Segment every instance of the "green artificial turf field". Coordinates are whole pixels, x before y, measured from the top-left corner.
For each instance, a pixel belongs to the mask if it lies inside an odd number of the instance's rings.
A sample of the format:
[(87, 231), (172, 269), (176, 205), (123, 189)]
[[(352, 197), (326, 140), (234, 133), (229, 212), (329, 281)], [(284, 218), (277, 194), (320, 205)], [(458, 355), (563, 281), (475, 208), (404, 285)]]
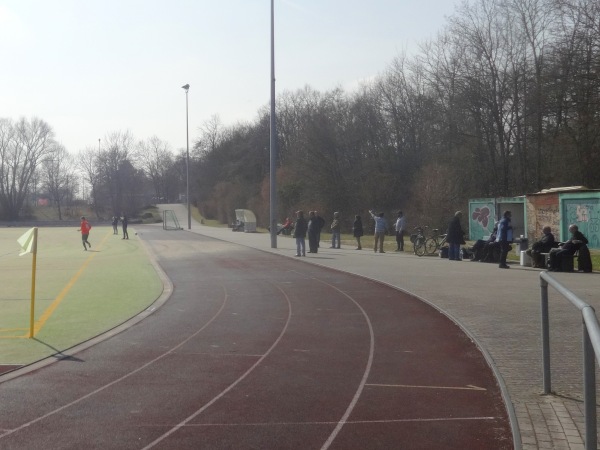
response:
[(19, 255), (21, 249), (17, 240), (28, 228), (0, 228), (0, 334), (0, 365), (27, 364), (64, 350), (93, 337), (116, 326), (145, 309), (159, 297), (163, 289), (162, 283), (150, 261), (144, 248), (132, 231), (130, 240), (123, 240), (108, 227), (93, 227), (89, 238), (92, 248), (88, 251), (83, 250), (80, 234), (76, 228), (48, 227), (38, 229), (38, 243), (35, 298), (35, 339), (29, 339), (32, 267), (33, 254)]

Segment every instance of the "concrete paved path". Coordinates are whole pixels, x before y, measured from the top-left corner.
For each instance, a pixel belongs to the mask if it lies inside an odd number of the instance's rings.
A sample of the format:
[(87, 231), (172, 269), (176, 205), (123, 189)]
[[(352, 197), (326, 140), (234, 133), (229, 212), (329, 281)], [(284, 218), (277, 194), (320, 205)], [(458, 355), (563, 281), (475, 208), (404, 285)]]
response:
[[(307, 257), (306, 262), (333, 268), (379, 280), (414, 294), (438, 307), (453, 317), (469, 331), (493, 360), (510, 396), (518, 423), (518, 433), (524, 450), (543, 449), (560, 449), (583, 450), (584, 424), (583, 420), (581, 356), (581, 319), (578, 311), (550, 289), (551, 338), (553, 389), (557, 395), (549, 396), (540, 395), (542, 388), (539, 270), (512, 265), (511, 270), (500, 270), (493, 264), (466, 262), (453, 262), (433, 257), (420, 258), (408, 253), (394, 253), (376, 254), (368, 250), (356, 251), (352, 245), (342, 246), (341, 250), (324, 248), (316, 255)], [(265, 234), (232, 233), (230, 229), (207, 227), (193, 222), (191, 231), (283, 255), (291, 256), (295, 253), (293, 238), (279, 237), (277, 249), (270, 249), (270, 237)], [(553, 274), (557, 279), (585, 301), (600, 311), (600, 274), (596, 272), (592, 274), (564, 273)], [(187, 213), (183, 205), (165, 205), (176, 211), (182, 226)]]

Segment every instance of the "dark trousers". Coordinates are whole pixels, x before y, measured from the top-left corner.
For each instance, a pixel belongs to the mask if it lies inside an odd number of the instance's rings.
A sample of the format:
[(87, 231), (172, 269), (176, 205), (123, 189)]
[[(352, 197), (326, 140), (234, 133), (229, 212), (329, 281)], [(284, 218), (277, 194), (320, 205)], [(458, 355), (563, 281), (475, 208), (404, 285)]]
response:
[(396, 235), (397, 249), (401, 251), (405, 250), (404, 249), (404, 231), (396, 231)]
[(308, 234), (309, 248), (309, 252), (313, 253), (317, 253), (318, 252), (319, 244), (319, 233), (315, 232), (309, 232)]
[(507, 255), (509, 250), (510, 245), (508, 241), (500, 241), (500, 258), (499, 265), (501, 266), (505, 266), (506, 264)]

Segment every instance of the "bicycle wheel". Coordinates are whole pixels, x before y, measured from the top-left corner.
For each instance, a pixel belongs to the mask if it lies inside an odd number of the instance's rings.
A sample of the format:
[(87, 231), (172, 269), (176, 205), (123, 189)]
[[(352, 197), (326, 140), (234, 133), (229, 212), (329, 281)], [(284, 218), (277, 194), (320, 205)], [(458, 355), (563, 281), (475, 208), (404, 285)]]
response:
[(428, 238), (425, 242), (424, 247), (425, 245), (425, 251), (427, 255), (434, 255), (437, 251), (439, 248), (437, 240), (433, 238)]
[(425, 241), (421, 239), (419, 239), (415, 244), (414, 251), (416, 255), (420, 257), (424, 255), (426, 250), (425, 247)]

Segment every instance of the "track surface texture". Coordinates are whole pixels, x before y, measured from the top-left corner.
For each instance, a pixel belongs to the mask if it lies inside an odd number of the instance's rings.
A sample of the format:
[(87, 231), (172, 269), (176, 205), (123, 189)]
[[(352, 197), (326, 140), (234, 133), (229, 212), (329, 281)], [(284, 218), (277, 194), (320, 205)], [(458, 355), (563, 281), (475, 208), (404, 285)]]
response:
[(171, 298), (152, 315), (127, 330), (76, 355), (23, 376), (0, 383), (0, 449), (428, 449), (513, 449), (509, 420), (495, 379), (479, 350), (453, 322), (433, 308), (401, 291), (366, 279), (190, 233), (167, 232), (151, 227), (138, 227), (140, 237), (146, 242), (175, 286)]

